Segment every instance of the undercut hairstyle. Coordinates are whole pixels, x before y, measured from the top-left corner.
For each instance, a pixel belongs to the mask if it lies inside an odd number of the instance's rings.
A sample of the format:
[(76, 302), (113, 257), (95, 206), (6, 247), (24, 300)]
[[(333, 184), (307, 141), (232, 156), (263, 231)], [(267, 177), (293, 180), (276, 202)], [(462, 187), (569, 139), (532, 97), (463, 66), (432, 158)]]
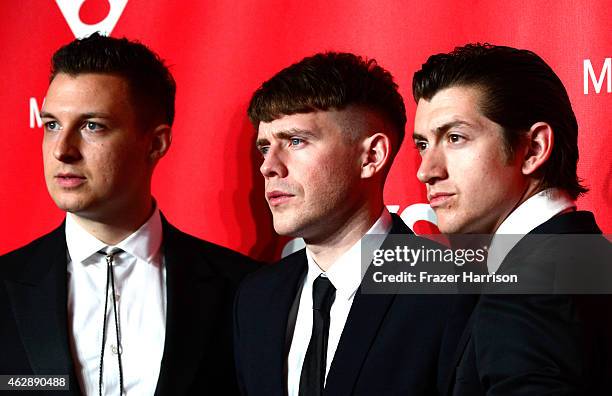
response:
[(96, 73), (120, 76), (127, 81), (133, 101), (143, 117), (143, 121), (162, 122), (171, 126), (174, 122), (176, 85), (173, 77), (162, 59), (147, 47), (141, 43), (123, 38), (115, 38), (104, 36), (98, 33), (94, 33), (88, 37), (75, 40), (57, 50), (52, 57), (52, 63), (50, 81), (54, 79), (57, 74), (64, 73), (73, 76), (88, 73)]
[(325, 52), (308, 57), (282, 70), (261, 85), (252, 96), (247, 113), (253, 126), (258, 129), (260, 122), (270, 122), (283, 116), (299, 113), (308, 113), (317, 111), (342, 110), (351, 105), (357, 105), (374, 112), (383, 118), (391, 127), (396, 135), (397, 145), (392, 152), (396, 154), (404, 137), (406, 118), (404, 102), (390, 73), (377, 64), (376, 60), (363, 58), (351, 53)]
[(441, 90), (452, 87), (475, 87), (480, 93), (479, 108), (483, 115), (503, 128), (504, 138), (504, 149), (509, 159), (513, 158), (516, 149), (532, 126), (538, 122), (547, 122), (554, 132), (554, 143), (551, 155), (539, 171), (542, 188), (558, 187), (567, 191), (574, 199), (588, 191), (581, 183), (577, 175), (577, 164), (579, 156), (577, 142), (578, 128), (577, 121), (564, 85), (548, 64), (541, 58), (531, 51), (504, 46), (477, 43), (455, 48), (452, 52), (432, 55), (418, 72), (414, 73), (412, 88), (415, 101), (422, 99), (429, 101)]

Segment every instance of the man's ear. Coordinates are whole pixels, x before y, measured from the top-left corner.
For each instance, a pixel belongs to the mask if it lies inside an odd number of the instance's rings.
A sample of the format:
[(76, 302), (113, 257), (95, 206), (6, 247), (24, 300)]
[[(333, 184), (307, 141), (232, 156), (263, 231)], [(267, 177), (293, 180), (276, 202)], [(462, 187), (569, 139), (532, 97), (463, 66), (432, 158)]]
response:
[(542, 122), (537, 122), (532, 126), (527, 134), (527, 137), (525, 149), (525, 155), (522, 166), (522, 173), (525, 175), (533, 175), (551, 156), (554, 144), (554, 136), (552, 128), (548, 123)]
[(149, 155), (152, 162), (156, 162), (164, 156), (167, 152), (170, 147), (172, 139), (171, 127), (166, 124), (161, 124), (154, 128), (154, 130), (150, 132), (152, 135), (150, 151)]
[(361, 178), (370, 178), (379, 173), (386, 167), (390, 161), (391, 153), (391, 142), (389, 137), (383, 133), (376, 133), (366, 138), (362, 143), (363, 147)]

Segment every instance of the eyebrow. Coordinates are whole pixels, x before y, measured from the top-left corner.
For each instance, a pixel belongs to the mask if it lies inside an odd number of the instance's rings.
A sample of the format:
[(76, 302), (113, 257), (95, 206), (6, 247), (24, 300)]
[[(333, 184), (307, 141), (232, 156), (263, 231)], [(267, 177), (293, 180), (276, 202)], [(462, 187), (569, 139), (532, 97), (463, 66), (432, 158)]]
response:
[[(440, 135), (451, 129), (455, 127), (462, 126), (471, 126), (471, 124), (465, 121), (459, 120), (454, 120), (456, 121), (451, 121), (444, 124), (434, 129), (433, 130), (434, 135)], [(413, 140), (428, 140), (425, 136), (417, 132), (413, 132)]]
[[(308, 130), (296, 128), (290, 128), (292, 129), (276, 131), (271, 134), (277, 139), (282, 140), (287, 140), (297, 135), (305, 137), (315, 138), (318, 136), (315, 132)], [(257, 148), (268, 145), (270, 144), (269, 139), (264, 138), (257, 139), (255, 144)]]
[[(93, 118), (105, 118), (103, 119), (111, 118), (110, 114), (106, 113), (98, 112), (87, 112), (89, 113), (84, 113), (80, 114), (80, 118), (82, 119)], [(41, 119), (42, 118), (56, 118), (52, 113), (44, 111), (43, 110), (40, 114)]]

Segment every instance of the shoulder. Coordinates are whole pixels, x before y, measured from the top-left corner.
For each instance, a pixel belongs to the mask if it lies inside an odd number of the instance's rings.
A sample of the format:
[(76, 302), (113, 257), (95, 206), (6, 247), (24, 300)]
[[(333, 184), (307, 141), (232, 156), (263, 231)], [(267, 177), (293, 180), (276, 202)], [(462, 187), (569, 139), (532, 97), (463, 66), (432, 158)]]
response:
[(584, 211), (571, 211), (573, 212), (564, 213), (553, 217), (530, 232), (530, 234), (601, 234), (602, 232), (598, 225), (592, 212)]
[(289, 255), (274, 263), (265, 265), (245, 278), (241, 286), (242, 291), (247, 293), (268, 288), (272, 285), (281, 284), (285, 285), (298, 279), (303, 272), (307, 270), (307, 260), (304, 248)]
[(66, 245), (64, 227), (64, 222), (59, 227), (48, 233), (30, 242), (26, 245), (10, 252), (0, 256), (0, 273), (3, 278), (15, 278), (26, 272), (29, 268), (28, 263), (32, 262), (34, 258), (43, 255), (52, 255), (58, 252), (66, 252)]
[(536, 285), (546, 285), (555, 288), (556, 292), (571, 293), (583, 293), (586, 289), (593, 293), (608, 293), (612, 288), (611, 278), (612, 274), (612, 268), (609, 264), (612, 257), (612, 244), (603, 236), (591, 212), (572, 212), (557, 216), (544, 223), (525, 236), (510, 252), (500, 267), (500, 271), (517, 274), (525, 290)]
[(253, 282), (263, 281), (280, 278), (281, 279), (295, 272), (301, 272), (307, 264), (305, 249), (301, 249), (273, 263), (263, 267), (249, 276), (250, 281)]
[(192, 259), (208, 263), (216, 273), (233, 278), (241, 278), (259, 268), (261, 264), (247, 256), (233, 250), (199, 238), (181, 231), (167, 222), (164, 222), (164, 238), (163, 242), (165, 251), (172, 250), (178, 250), (184, 255), (188, 255)]
[(60, 242), (65, 242), (64, 224), (62, 223), (59, 227), (19, 248), (0, 256), (0, 260), (8, 262), (17, 259), (22, 259), (31, 255), (32, 253), (42, 249), (47, 249), (56, 245)]
[(246, 275), (256, 270), (260, 267), (261, 263), (245, 255), (230, 249), (196, 237), (181, 231), (164, 220), (163, 227), (163, 243), (165, 254), (179, 255), (192, 263), (207, 263), (210, 271), (211, 270), (218, 275), (234, 279), (241, 279)]

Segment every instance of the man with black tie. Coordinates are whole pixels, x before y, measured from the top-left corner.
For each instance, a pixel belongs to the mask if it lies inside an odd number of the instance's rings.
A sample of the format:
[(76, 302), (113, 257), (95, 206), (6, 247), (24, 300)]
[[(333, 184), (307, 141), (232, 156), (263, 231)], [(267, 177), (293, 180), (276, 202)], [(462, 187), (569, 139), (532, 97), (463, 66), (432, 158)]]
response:
[(436, 213), (440, 231), (451, 234), (492, 234), (487, 265), (489, 271), (499, 274), (517, 274), (519, 282), (512, 295), (484, 294), (476, 307), (458, 349), (448, 395), (608, 395), (611, 388), (612, 371), (610, 334), (609, 296), (570, 296), (569, 293), (610, 293), (612, 256), (610, 244), (600, 236), (568, 238), (559, 234), (602, 234), (591, 212), (576, 211), (575, 199), (586, 191), (576, 175), (578, 155), (577, 137), (578, 127), (565, 87), (551, 68), (533, 52), (509, 47), (477, 44), (456, 48), (452, 53), (432, 55), (413, 78), (413, 92), (417, 105), (414, 140), (422, 158), (417, 177), (426, 184), (430, 203)]
[(56, 205), (67, 213), (66, 220), (59, 228), (27, 245), (0, 258), (2, 280), (0, 287), (0, 373), (11, 375), (69, 375), (70, 394), (138, 395), (197, 394), (212, 390), (228, 394), (237, 393), (232, 357), (231, 330), (231, 307), (237, 283), (255, 266), (249, 259), (237, 253), (185, 234), (173, 227), (161, 214), (151, 194), (151, 178), (156, 165), (169, 149), (174, 115), (175, 81), (159, 57), (140, 43), (93, 34), (62, 47), (53, 55), (51, 80), (41, 114), (44, 125), (43, 148), (44, 170), (48, 190)]
[(445, 347), (455, 345), (470, 308), (458, 305), (455, 296), (429, 295), (362, 294), (362, 253), (366, 263), (390, 234), (412, 234), (399, 217), (388, 212), (383, 203), (383, 190), (386, 177), (403, 140), (406, 119), (404, 104), (391, 75), (374, 61), (351, 54), (331, 52), (316, 54), (286, 68), (261, 85), (251, 99), (248, 114), (257, 132), (256, 145), (263, 158), (260, 170), (265, 180), (266, 197), (273, 216), (274, 227), (278, 234), (304, 238), (307, 247), (246, 278), (238, 291), (235, 303), (235, 350), (239, 384), (243, 393), (250, 395), (335, 395), (356, 394), (371, 395), (394, 394), (431, 395), (441, 388), (450, 359)]

